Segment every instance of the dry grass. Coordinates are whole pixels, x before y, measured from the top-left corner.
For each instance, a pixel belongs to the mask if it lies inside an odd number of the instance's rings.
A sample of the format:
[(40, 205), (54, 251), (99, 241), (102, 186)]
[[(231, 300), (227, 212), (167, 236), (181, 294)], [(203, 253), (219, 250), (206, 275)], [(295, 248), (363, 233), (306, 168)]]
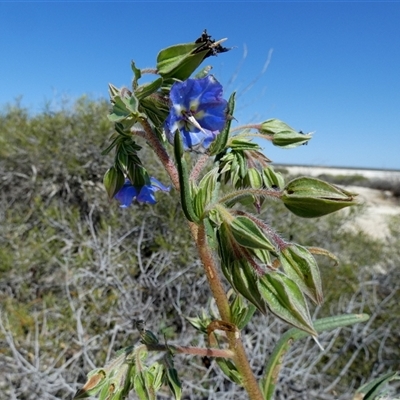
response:
[[(136, 205), (125, 211), (108, 202), (100, 184), (109, 160), (98, 155), (111, 131), (106, 119), (107, 105), (83, 100), (59, 113), (45, 112), (33, 118), (17, 107), (6, 110), (0, 118), (0, 216), (0, 294), (1, 302), (0, 335), (0, 399), (36, 400), (69, 399), (84, 382), (89, 371), (108, 362), (119, 348), (136, 343), (139, 338), (133, 320), (143, 318), (148, 329), (174, 343), (184, 345), (205, 345), (205, 339), (194, 330), (184, 317), (193, 317), (209, 306), (210, 294), (183, 219), (176, 205), (178, 200), (175, 192), (161, 197), (155, 207)], [(345, 233), (340, 230), (345, 221), (336, 217), (307, 221), (290, 216), (277, 204), (268, 205), (268, 221), (287, 237), (306, 245), (323, 246), (335, 252), (341, 260), (341, 266), (333, 270), (332, 265), (321, 263), (327, 301), (322, 308), (314, 310), (315, 317), (350, 312), (370, 312), (370, 322), (321, 335), (324, 353), (310, 340), (297, 341), (287, 355), (275, 399), (349, 399), (354, 389), (367, 379), (400, 366), (397, 297), (399, 292), (399, 255), (398, 223), (392, 226), (393, 235), (384, 242), (373, 240), (360, 233)], [(183, 382), (185, 399), (243, 399), (242, 390), (225, 378), (213, 361), (176, 355), (175, 362)], [(242, 333), (254, 372), (260, 376), (275, 343), (288, 327), (271, 316), (256, 315)], [(158, 165), (147, 151), (143, 158), (155, 171)], [(165, 390), (159, 398), (171, 398)], [(379, 262), (386, 274), (375, 268)]]

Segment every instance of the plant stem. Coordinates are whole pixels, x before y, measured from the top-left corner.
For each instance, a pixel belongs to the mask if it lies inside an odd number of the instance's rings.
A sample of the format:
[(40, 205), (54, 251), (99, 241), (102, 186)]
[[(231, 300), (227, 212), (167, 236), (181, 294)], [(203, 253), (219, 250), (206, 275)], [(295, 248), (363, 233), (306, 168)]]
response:
[(146, 119), (141, 119), (141, 125), (143, 126), (145, 133), (145, 138), (153, 149), (159, 158), (164, 167), (169, 175), (174, 186), (179, 191), (179, 179), (177, 170), (173, 161), (169, 156), (163, 145), (161, 143), (159, 139), (158, 139), (150, 125)]
[[(217, 305), (222, 320), (231, 322), (231, 314), (229, 302), (220, 278), (218, 272), (210, 247), (208, 246), (204, 226), (189, 222), (189, 226), (197, 247), (201, 261), (202, 261), (210, 288)], [(249, 400), (263, 400), (263, 396), (251, 369), (242, 341), (236, 336), (236, 332), (227, 332), (227, 336), (229, 344), (229, 348), (234, 354), (232, 358), (243, 380), (243, 385), (249, 396)], [(174, 163), (156, 136), (147, 120), (143, 119), (141, 123), (146, 134), (145, 137), (158, 156), (170, 177), (173, 184), (178, 191), (180, 187), (178, 173)]]
[[(200, 257), (203, 263), (210, 288), (217, 305), (221, 317), (223, 321), (231, 322), (231, 313), (228, 299), (218, 273), (212, 253), (207, 243), (204, 226), (198, 226), (190, 224), (192, 232), (198, 237), (196, 242)], [(236, 336), (236, 332), (226, 332), (229, 344), (229, 348), (234, 352), (233, 360), (235, 365), (242, 377), (243, 381), (243, 385), (251, 400), (263, 400), (262, 394), (252, 371), (241, 339)]]
[(145, 344), (147, 351), (170, 351), (178, 353), (185, 354), (200, 356), (216, 357), (229, 358), (234, 358), (234, 353), (230, 350), (226, 349), (208, 348), (203, 348), (188, 346), (183, 346), (167, 344)]

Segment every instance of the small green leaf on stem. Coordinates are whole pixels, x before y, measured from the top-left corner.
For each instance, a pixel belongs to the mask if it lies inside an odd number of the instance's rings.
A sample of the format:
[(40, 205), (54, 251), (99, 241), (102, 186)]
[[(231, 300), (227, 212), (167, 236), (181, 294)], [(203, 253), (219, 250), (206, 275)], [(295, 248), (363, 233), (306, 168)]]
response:
[(105, 174), (103, 179), (103, 183), (107, 192), (109, 199), (112, 199), (115, 195), (122, 187), (124, 185), (125, 179), (123, 172), (118, 168), (114, 166), (110, 168), (109, 168)]
[[(275, 346), (266, 364), (264, 377), (261, 379), (260, 386), (264, 395), (265, 400), (269, 400), (273, 399), (273, 396), (285, 355), (294, 341), (296, 341), (308, 336), (308, 333), (302, 330), (296, 328), (292, 328), (285, 333), (279, 340)], [(319, 333), (346, 326), (353, 325), (357, 323), (364, 322), (370, 318), (367, 314), (345, 314), (347, 315), (334, 316), (321, 319), (314, 321), (314, 330)]]
[(245, 216), (237, 216), (230, 222), (229, 227), (231, 231), (233, 236), (239, 245), (245, 247), (256, 249), (262, 249), (270, 251), (277, 251), (273, 245), (261, 230), (255, 223), (255, 222)]
[(216, 138), (213, 142), (210, 147), (210, 155), (216, 155), (224, 151), (228, 141), (233, 112), (234, 114), (235, 102), (235, 97), (236, 93), (234, 91), (228, 100), (228, 104), (226, 112), (227, 118), (225, 126), (223, 130), (218, 134)]
[(297, 244), (291, 244), (280, 251), (279, 259), (285, 272), (291, 279), (295, 281), (301, 290), (307, 295), (317, 304), (321, 304), (323, 300), (321, 277), (317, 263), (315, 259), (309, 251), (304, 247)]
[(266, 302), (270, 310), (281, 319), (294, 326), (307, 332), (313, 336), (318, 336), (314, 328), (306, 301), (302, 292), (298, 286), (294, 281), (278, 271), (272, 271), (259, 278), (258, 283), (259, 291)]
[(399, 372), (395, 371), (396, 372), (390, 372), (379, 377), (367, 383), (362, 386), (357, 390), (353, 400), (372, 400), (377, 399), (377, 397), (384, 385), (388, 383), (393, 380), (400, 380)]

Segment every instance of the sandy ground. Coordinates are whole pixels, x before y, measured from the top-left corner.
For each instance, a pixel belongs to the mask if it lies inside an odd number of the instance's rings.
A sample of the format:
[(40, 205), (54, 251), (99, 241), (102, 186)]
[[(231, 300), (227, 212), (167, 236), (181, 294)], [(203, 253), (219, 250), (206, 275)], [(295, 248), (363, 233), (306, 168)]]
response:
[[(378, 238), (383, 238), (389, 233), (388, 226), (388, 219), (396, 215), (400, 215), (400, 201), (392, 197), (391, 193), (365, 187), (355, 186), (344, 186), (345, 189), (351, 192), (358, 193), (357, 199), (360, 204), (364, 205), (364, 212), (355, 220), (356, 226), (353, 224), (348, 228), (353, 229), (359, 227), (372, 236)], [(400, 171), (389, 170), (374, 170), (346, 168), (313, 167), (297, 166), (286, 166), (285, 164), (284, 168), (288, 169), (291, 174), (299, 174), (307, 176), (318, 176), (322, 174), (343, 175), (362, 175), (368, 178), (396, 179), (400, 181)]]

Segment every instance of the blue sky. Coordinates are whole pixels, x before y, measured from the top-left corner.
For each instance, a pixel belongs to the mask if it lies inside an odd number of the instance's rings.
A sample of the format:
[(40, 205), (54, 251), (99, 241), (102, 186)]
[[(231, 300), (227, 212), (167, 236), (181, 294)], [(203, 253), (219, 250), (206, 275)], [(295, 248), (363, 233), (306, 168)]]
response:
[[(0, 105), (12, 103), (22, 95), (22, 104), (35, 112), (40, 111), (48, 101), (55, 107), (65, 98), (73, 99), (85, 94), (95, 98), (107, 97), (107, 85), (129, 86), (131, 81), (130, 61), (134, 59), (139, 67), (154, 66), (157, 52), (168, 45), (196, 40), (205, 28), (216, 39), (228, 37), (225, 46), (235, 48), (229, 52), (206, 60), (213, 67), (213, 73), (225, 88), (226, 97), (236, 89), (238, 93), (236, 118), (241, 124), (277, 118), (304, 132), (317, 131), (309, 145), (290, 150), (283, 150), (265, 143), (265, 153), (276, 163), (282, 163), (393, 169), (400, 169), (400, 2), (151, 2), (0, 2), (0, 74), (1, 78)], [(268, 69), (261, 73), (268, 59)]]

